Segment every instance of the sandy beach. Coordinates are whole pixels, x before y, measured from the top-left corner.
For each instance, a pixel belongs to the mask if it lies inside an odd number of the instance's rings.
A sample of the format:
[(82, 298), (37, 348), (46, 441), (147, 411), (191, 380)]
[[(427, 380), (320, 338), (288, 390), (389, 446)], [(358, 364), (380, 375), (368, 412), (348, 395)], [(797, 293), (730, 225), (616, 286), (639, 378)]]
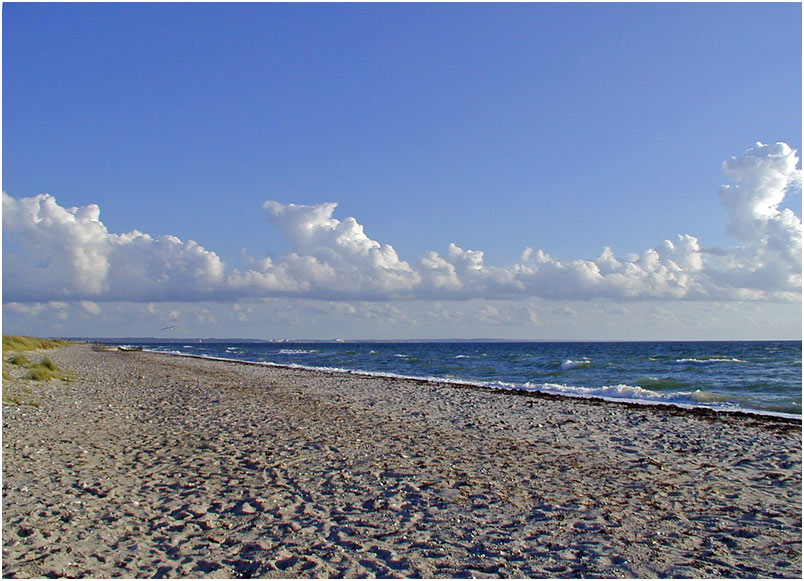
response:
[(28, 354), (30, 359), (47, 356), (74, 376), (71, 382), (4, 381), (4, 391), (24, 393), (23, 404), (3, 406), (3, 577), (412, 577), (437, 578), (610, 577), (801, 578), (801, 421), (738, 414), (720, 414), (511, 393), (415, 381), (252, 365), (149, 353), (95, 352), (87, 344)]

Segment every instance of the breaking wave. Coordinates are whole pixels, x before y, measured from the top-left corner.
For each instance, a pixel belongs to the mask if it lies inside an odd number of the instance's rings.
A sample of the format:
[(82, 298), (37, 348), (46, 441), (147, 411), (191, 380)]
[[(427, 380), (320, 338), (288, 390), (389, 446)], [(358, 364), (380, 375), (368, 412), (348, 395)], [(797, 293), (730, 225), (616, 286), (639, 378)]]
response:
[(592, 361), (588, 358), (584, 358), (580, 360), (566, 360), (560, 364), (560, 370), (565, 371), (573, 369), (590, 367), (592, 365)]

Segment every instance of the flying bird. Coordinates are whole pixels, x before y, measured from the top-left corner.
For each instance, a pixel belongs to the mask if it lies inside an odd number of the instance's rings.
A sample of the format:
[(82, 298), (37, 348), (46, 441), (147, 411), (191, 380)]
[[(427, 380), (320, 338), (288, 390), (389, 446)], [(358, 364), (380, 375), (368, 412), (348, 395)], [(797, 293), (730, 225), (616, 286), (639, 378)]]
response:
[(174, 329), (179, 327), (181, 325), (177, 325), (173, 326), (167, 326), (162, 328), (161, 331), (170, 330)]

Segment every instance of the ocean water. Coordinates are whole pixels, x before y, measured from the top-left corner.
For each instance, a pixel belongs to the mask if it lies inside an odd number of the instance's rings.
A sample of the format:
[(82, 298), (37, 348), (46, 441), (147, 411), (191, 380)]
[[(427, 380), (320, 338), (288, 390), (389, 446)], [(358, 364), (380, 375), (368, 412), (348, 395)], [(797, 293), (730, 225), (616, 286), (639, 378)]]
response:
[(504, 389), (535, 391), (580, 397), (627, 401), (649, 405), (658, 403), (785, 416), (801, 417), (802, 387), (801, 342), (485, 342), (228, 342), (190, 340), (183, 342), (143, 342), (134, 344), (153, 351), (318, 369), (362, 372), (370, 374), (420, 378), (448, 382), (462, 382)]

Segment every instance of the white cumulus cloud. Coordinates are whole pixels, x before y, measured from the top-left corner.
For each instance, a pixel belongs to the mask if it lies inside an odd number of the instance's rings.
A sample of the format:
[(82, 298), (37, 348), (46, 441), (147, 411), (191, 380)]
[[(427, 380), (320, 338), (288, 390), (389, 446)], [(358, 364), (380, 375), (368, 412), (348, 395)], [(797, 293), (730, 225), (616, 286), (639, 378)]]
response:
[[(719, 193), (726, 210), (728, 219), (727, 228), (728, 233), (743, 241), (757, 243), (769, 236), (778, 236), (784, 232), (793, 233), (788, 230), (789, 226), (800, 225), (800, 220), (788, 209), (780, 211), (779, 207), (791, 187), (801, 188), (801, 171), (796, 168), (798, 159), (794, 151), (785, 143), (778, 143), (771, 145), (757, 143), (742, 155), (733, 157), (723, 163), (723, 172), (737, 185), (723, 185)], [(797, 235), (800, 241), (800, 229)]]
[(299, 295), (320, 298), (390, 298), (408, 296), (419, 283), (421, 277), (408, 263), (400, 259), (391, 245), (379, 243), (366, 235), (362, 226), (352, 216), (341, 221), (332, 217), (337, 203), (328, 203), (313, 205), (282, 204), (268, 200), (262, 207), (269, 212), (269, 220), (280, 229), (292, 244), (294, 250), (278, 260), (268, 258), (254, 261), (245, 273), (236, 272), (229, 280), (229, 284), (246, 293), (269, 293)]
[(214, 252), (208, 251), (193, 241), (184, 242), (173, 236), (154, 237), (137, 231), (121, 234), (110, 233), (100, 219), (100, 208), (93, 204), (80, 208), (64, 208), (48, 193), (18, 200), (3, 191), (3, 230), (24, 249), (25, 254), (12, 252), (4, 254), (3, 277), (4, 296), (11, 301), (40, 301), (53, 299), (150, 301), (182, 298), (188, 300), (204, 297), (219, 291), (224, 272), (223, 263)]
[[(724, 174), (734, 183), (722, 187), (719, 194), (725, 210), (725, 228), (741, 245), (724, 249), (703, 247), (697, 237), (684, 233), (637, 254), (619, 256), (608, 246), (595, 258), (560, 261), (541, 249), (525, 248), (517, 264), (501, 267), (486, 264), (483, 251), (448, 244), (446, 252), (427, 251), (413, 264), (400, 258), (392, 245), (371, 238), (355, 217), (335, 218), (336, 203), (301, 205), (267, 201), (263, 206), (269, 221), (290, 241), (292, 251), (280, 256), (249, 258), (245, 269), (226, 270), (219, 256), (197, 244), (168, 235), (156, 237), (137, 231), (121, 234), (110, 233), (100, 219), (98, 205), (64, 209), (47, 193), (19, 200), (3, 192), (3, 228), (23, 253), (9, 252), (4, 257), (3, 280), (5, 299), (14, 303), (80, 300), (86, 313), (99, 313), (96, 301), (138, 301), (150, 304), (154, 301), (229, 300), (252, 297), (294, 297), (333, 300), (452, 299), (514, 299), (518, 298), (569, 299), (763, 300), (796, 302), (801, 296), (801, 218), (781, 206), (789, 191), (802, 187), (797, 153), (784, 143), (758, 144), (723, 163)], [(485, 318), (504, 321), (508, 314), (488, 312)]]

